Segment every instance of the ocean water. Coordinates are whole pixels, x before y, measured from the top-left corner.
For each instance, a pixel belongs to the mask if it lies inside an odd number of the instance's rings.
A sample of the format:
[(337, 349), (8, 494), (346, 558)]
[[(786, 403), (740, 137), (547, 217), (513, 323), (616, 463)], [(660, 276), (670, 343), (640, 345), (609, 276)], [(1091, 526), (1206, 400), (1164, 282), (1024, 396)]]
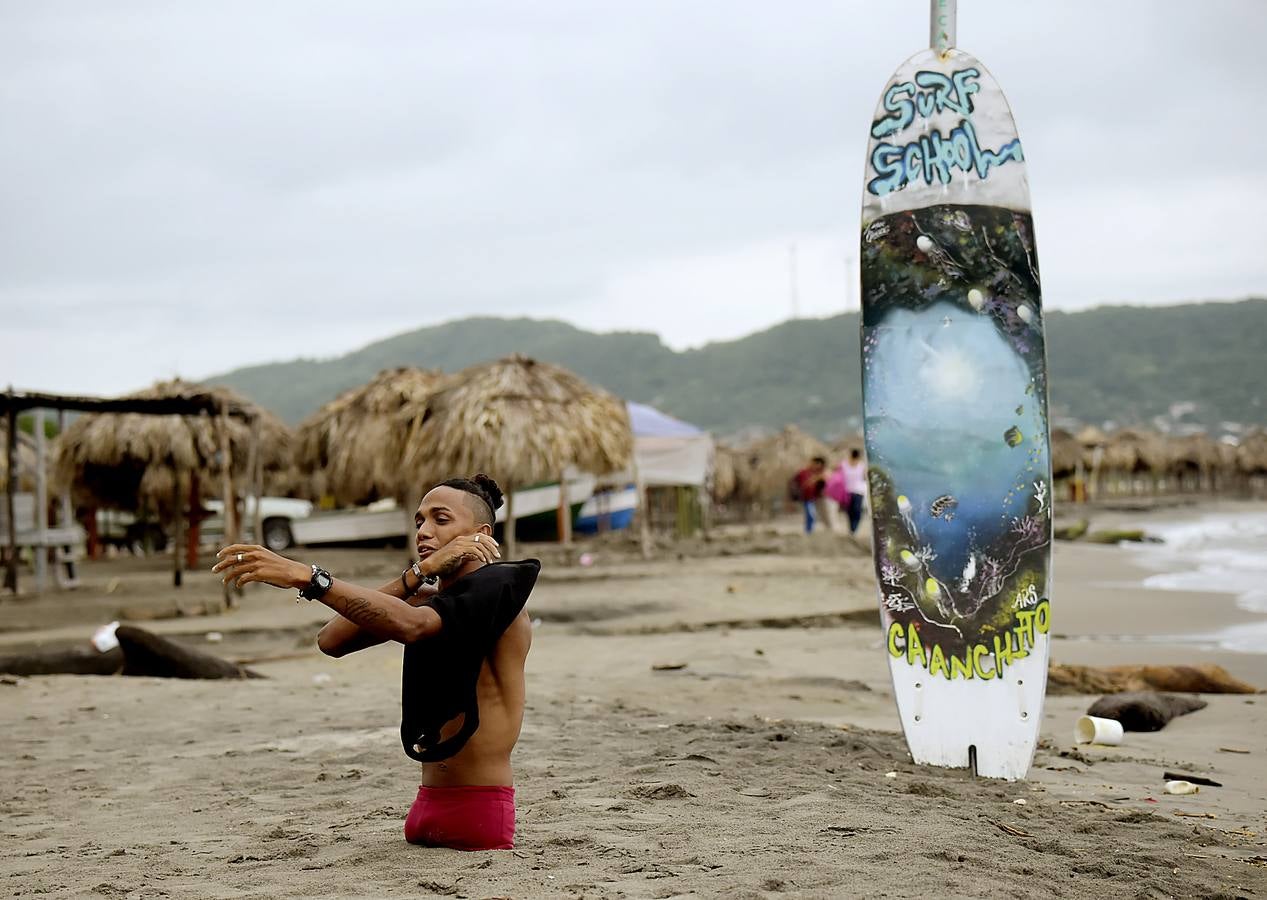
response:
[(1267, 653), (1267, 508), (1259, 506), (1240, 510), (1205, 514), (1197, 519), (1149, 524), (1147, 532), (1162, 539), (1164, 543), (1139, 547), (1135, 552), (1137, 561), (1153, 572), (1144, 579), (1143, 586), (1147, 589), (1213, 592), (1234, 595), (1240, 608), (1265, 615), (1264, 621), (1239, 625), (1222, 631), (1193, 636), (1193, 640), (1242, 652)]

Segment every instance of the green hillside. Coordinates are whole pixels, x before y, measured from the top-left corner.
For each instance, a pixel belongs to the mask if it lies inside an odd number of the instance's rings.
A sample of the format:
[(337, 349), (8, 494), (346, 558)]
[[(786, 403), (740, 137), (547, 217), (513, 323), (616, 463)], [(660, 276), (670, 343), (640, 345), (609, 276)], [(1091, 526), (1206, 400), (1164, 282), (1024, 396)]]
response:
[[(272, 364), (240, 369), (205, 381), (232, 387), (295, 423), (345, 388), (362, 384), (385, 366), (412, 365), (454, 371), (471, 364), (518, 352), (564, 366), (626, 398), (644, 402), (723, 434), (753, 426), (776, 428), (791, 421), (825, 436), (857, 428), (860, 414), (858, 315), (846, 314), (828, 318), (790, 321), (741, 339), (676, 353), (650, 333), (590, 333), (561, 322), (524, 319), (470, 319), (400, 334), (335, 359)], [(1186, 420), (1213, 426), (1225, 420), (1267, 425), (1267, 299), (1164, 307), (1108, 307), (1073, 313), (1052, 312), (1046, 317), (1053, 415), (1093, 422), (1141, 423), (1166, 414), (1176, 402), (1196, 404)]]

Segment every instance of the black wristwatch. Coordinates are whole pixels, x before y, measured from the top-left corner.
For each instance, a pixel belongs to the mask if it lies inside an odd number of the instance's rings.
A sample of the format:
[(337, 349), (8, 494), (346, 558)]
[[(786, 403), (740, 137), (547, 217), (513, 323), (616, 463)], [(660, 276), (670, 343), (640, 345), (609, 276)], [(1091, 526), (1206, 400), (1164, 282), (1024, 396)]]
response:
[(329, 572), (315, 565), (311, 565), (312, 575), (307, 585), (299, 590), (297, 599), (302, 598), (309, 601), (320, 600), (329, 590), (333, 583), (333, 579)]

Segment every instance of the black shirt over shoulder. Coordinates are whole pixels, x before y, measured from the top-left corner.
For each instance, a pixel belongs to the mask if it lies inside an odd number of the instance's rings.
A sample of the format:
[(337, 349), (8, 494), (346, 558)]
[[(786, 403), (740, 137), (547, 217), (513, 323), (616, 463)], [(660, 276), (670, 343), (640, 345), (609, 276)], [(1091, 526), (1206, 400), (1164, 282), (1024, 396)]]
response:
[[(459, 752), (479, 726), (477, 683), (481, 668), (499, 638), (523, 609), (536, 581), (541, 566), (538, 560), (489, 564), (461, 578), (422, 604), (431, 607), (441, 616), (442, 628), (437, 635), (404, 646), (401, 738), (406, 754), (421, 762), (434, 762), (449, 758)], [(441, 727), (460, 715), (464, 717), (459, 732), (441, 741)]]

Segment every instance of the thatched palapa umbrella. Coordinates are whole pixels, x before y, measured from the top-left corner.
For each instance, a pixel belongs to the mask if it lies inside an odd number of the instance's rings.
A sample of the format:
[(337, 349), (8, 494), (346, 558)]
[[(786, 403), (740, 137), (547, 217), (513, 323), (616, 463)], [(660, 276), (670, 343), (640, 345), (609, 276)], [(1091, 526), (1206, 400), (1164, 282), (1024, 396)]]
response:
[[(186, 495), (192, 508), (201, 502), (201, 485), (219, 479), (227, 497), (235, 496), (233, 481), (248, 478), (257, 466), (263, 472), (278, 470), (288, 464), (290, 431), (275, 417), (225, 388), (209, 388), (175, 379), (128, 396), (138, 398), (213, 397), (222, 415), (152, 415), (136, 413), (98, 413), (82, 415), (57, 438), (54, 451), (54, 478), (83, 504), (137, 511), (150, 508), (176, 530), (175, 581), (180, 584), (181, 559), (179, 544)], [(235, 503), (225, 503), (226, 537), (232, 537)], [(230, 409), (246, 412), (250, 419), (227, 415)], [(259, 448), (253, 459), (252, 447)]]
[(1246, 435), (1239, 444), (1236, 451), (1236, 463), (1241, 472), (1251, 476), (1267, 474), (1267, 431), (1260, 429)]
[(747, 449), (749, 466), (738, 476), (751, 500), (764, 502), (785, 496), (789, 480), (813, 458), (820, 456), (831, 461), (831, 450), (825, 443), (794, 425), (788, 425), (781, 432), (756, 442)]
[[(38, 465), (35, 439), (18, 429), (16, 444), (17, 451), (16, 458), (17, 478), (15, 484), (15, 491), (34, 491), (35, 472)], [(8, 469), (8, 430), (6, 421), (0, 416), (0, 491), (7, 490), (9, 474)]]
[(1050, 439), (1052, 468), (1052, 479), (1057, 479), (1075, 475), (1082, 461), (1083, 447), (1076, 437), (1066, 429), (1056, 428), (1051, 431)]
[(1214, 486), (1215, 478), (1222, 464), (1222, 456), (1217, 442), (1207, 433), (1201, 432), (1167, 439), (1168, 467), (1178, 481), (1181, 489), (1200, 489), (1211, 490)]
[(1086, 449), (1092, 449), (1096, 447), (1101, 447), (1107, 444), (1109, 440), (1108, 436), (1104, 431), (1097, 427), (1092, 425), (1088, 425), (1079, 430), (1075, 437), (1078, 442)]
[(722, 504), (728, 501), (735, 493), (737, 485), (736, 476), (736, 452), (733, 448), (718, 442), (714, 449), (713, 467), (711, 481), (711, 493), (714, 504)]
[(1136, 429), (1124, 429), (1113, 434), (1105, 446), (1102, 465), (1106, 470), (1127, 478), (1134, 490), (1135, 476), (1147, 475), (1151, 478), (1152, 490), (1156, 491), (1158, 479), (1167, 471), (1170, 460), (1170, 453), (1165, 441), (1158, 433)]
[(633, 438), (627, 408), (621, 400), (560, 367), (516, 355), (493, 362), (470, 367), (456, 374), (432, 397), (426, 414), (402, 418), (406, 427), (405, 469), (431, 483), (450, 477), (486, 473), (500, 481), (507, 498), (506, 534), (510, 556), (515, 556), (513, 488), (558, 478), (560, 482), (561, 505), (566, 510), (565, 469), (572, 467), (598, 475), (625, 468), (632, 462)]
[(300, 469), (310, 475), (314, 494), (331, 496), (338, 505), (359, 505), (390, 496), (403, 505), (417, 501), (421, 480), (411, 477), (404, 461), (408, 430), (400, 426), (402, 415), (412, 421), (425, 420), (432, 395), (444, 383), (445, 375), (436, 370), (402, 367), (383, 370), (366, 385), (346, 391), (305, 420), (297, 429), (295, 458)]

